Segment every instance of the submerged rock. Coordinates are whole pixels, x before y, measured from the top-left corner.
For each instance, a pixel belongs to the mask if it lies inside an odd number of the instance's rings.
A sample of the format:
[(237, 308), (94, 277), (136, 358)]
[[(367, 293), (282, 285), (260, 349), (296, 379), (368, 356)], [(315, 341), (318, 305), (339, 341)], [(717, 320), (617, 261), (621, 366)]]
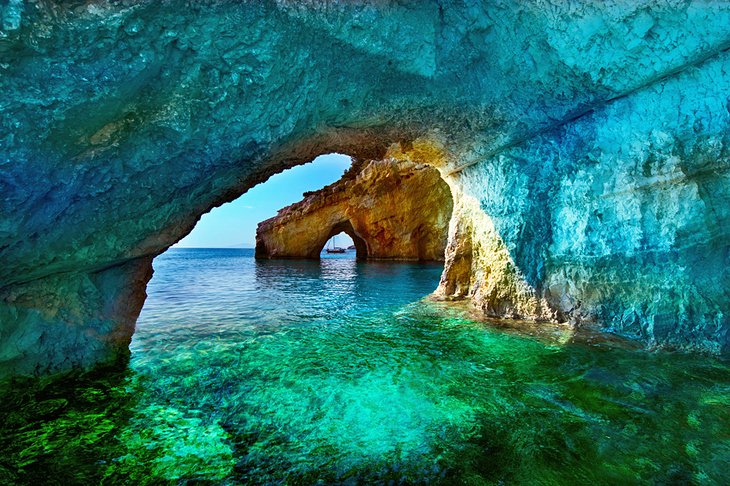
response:
[(203, 4), (170, 2), (26, 2), (4, 1), (0, 37), (0, 346), (0, 376), (57, 371), (107, 362), (125, 353), (142, 302), (151, 259), (188, 233), (202, 213), (233, 199), (272, 174), (330, 151), (379, 160), (396, 143), (399, 159), (435, 165), (451, 188), (455, 202), (440, 296), (470, 298), (489, 315), (588, 322), (656, 344), (730, 353), (730, 203), (730, 129), (730, 8), (724, 2), (595, 2), (491, 1), (473, 5), (460, 2), (207, 2)]
[(259, 223), (256, 236), (256, 257), (261, 258), (283, 258), (287, 257), (318, 258), (326, 242), (333, 236), (343, 231), (353, 239), (359, 259), (382, 259), (431, 261), (443, 259), (452, 207), (450, 191), (437, 170), (427, 165), (386, 159), (355, 164), (340, 180), (318, 191), (306, 194), (303, 200), (280, 210), (277, 216)]

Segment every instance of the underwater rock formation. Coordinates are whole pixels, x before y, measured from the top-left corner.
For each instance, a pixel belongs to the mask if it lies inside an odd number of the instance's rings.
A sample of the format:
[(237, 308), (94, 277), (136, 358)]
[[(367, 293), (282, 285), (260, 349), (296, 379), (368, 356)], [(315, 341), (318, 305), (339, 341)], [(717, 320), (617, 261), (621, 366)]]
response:
[(343, 231), (353, 239), (358, 259), (382, 259), (430, 261), (443, 260), (452, 205), (450, 191), (437, 170), (431, 166), (404, 161), (382, 160), (363, 163), (356, 162), (340, 180), (320, 190), (305, 194), (303, 200), (281, 209), (276, 216), (260, 223), (256, 235), (256, 258), (318, 258), (326, 242), (333, 236)]
[(730, 6), (725, 2), (597, 2), (501, 0), (482, 2), (244, 2), (0, 1), (0, 286), (0, 376), (63, 370), (116, 360), (130, 340), (152, 258), (188, 233), (203, 213), (236, 197), (274, 173), (332, 151), (377, 160), (390, 151), (403, 160), (436, 165), (451, 188), (455, 203), (440, 294), (446, 298), (469, 297), (488, 314), (590, 323), (655, 344), (730, 352), (730, 230), (728, 129), (730, 124)]

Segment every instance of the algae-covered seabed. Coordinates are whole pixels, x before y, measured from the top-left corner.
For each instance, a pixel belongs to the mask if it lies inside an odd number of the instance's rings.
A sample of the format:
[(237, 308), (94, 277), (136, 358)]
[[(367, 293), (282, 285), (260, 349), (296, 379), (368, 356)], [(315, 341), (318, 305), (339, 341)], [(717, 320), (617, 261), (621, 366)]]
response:
[(490, 484), (499, 482), (541, 484), (645, 482), (719, 484), (726, 480), (730, 464), (730, 364), (707, 356), (666, 352), (651, 352), (601, 339), (575, 339), (566, 329), (552, 328), (534, 335), (471, 320), (464, 313), (422, 300), (438, 284), (439, 265), (357, 263), (351, 259), (327, 259), (320, 262), (255, 262), (247, 250), (172, 250), (156, 260), (156, 271), (132, 347), (132, 359), (125, 370), (78, 376), (5, 392), (0, 407), (0, 483), (59, 484), (121, 483), (144, 484), (202, 480), (214, 483), (287, 483), (291, 484), (377, 482)]

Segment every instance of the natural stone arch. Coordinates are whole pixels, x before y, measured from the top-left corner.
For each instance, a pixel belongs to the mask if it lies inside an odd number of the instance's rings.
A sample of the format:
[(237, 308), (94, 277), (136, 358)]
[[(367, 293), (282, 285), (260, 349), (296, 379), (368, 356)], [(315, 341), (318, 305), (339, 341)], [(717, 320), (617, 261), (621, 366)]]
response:
[(207, 2), (203, 5), (144, 0), (137, 2), (28, 2), (3, 10), (0, 89), (3, 94), (0, 139), (0, 376), (51, 372), (109, 362), (126, 354), (154, 257), (188, 233), (203, 213), (236, 197), (273, 174), (328, 152), (344, 152), (364, 158), (382, 159), (392, 145), (404, 158), (436, 165), (450, 185), (456, 201), (449, 248), (470, 248), (470, 258), (454, 258), (465, 271), (453, 287), (448, 260), (440, 293), (448, 298), (452, 287), (489, 313), (592, 323), (651, 342), (722, 352), (730, 351), (729, 195), (730, 177), (727, 94), (730, 89), (730, 8), (719, 1), (656, 7), (653, 2), (553, 2), (548, 10), (542, 0), (486, 2)]
[(321, 249), (330, 237), (344, 230), (355, 240), (359, 259), (438, 261), (444, 260), (448, 226), (453, 206), (450, 189), (437, 170), (433, 166), (392, 158), (381, 160), (354, 161), (353, 165), (340, 180), (320, 190), (305, 194), (305, 199), (279, 210), (278, 215), (258, 224), (256, 238), (256, 257), (261, 258), (319, 258)]
[[(343, 232), (351, 237), (356, 248), (356, 259), (365, 261), (368, 257), (368, 244), (355, 230), (350, 220), (346, 219), (338, 219), (316, 227), (309, 227), (302, 231), (286, 231), (291, 228), (285, 228), (283, 232), (279, 231), (279, 238), (274, 237), (262, 238), (260, 229), (257, 235), (255, 252), (256, 258), (289, 258), (320, 259), (321, 252), (330, 238)], [(266, 232), (277, 233), (277, 228), (267, 225)], [(291, 238), (297, 239), (295, 244), (283, 244), (282, 239), (287, 241)]]

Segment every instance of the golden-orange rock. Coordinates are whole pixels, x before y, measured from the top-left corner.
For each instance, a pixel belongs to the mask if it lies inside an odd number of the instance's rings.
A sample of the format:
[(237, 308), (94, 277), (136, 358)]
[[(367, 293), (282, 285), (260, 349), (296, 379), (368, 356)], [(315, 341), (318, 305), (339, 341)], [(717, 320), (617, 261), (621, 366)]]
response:
[(329, 238), (343, 231), (353, 238), (359, 259), (443, 260), (452, 206), (450, 190), (436, 169), (431, 166), (390, 158), (380, 161), (357, 162), (339, 181), (316, 192), (306, 193), (303, 200), (279, 211), (278, 215), (259, 224), (256, 237), (256, 256), (260, 258), (317, 258)]

